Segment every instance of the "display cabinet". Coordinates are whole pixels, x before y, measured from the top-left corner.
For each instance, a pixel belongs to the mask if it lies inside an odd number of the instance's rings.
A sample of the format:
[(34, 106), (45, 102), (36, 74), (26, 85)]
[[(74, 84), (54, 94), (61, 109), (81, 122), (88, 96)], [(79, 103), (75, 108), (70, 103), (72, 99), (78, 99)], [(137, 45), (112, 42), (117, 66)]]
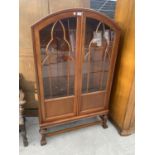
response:
[[(103, 127), (107, 127), (106, 123), (108, 112), (108, 105), (112, 82), (120, 34), (120, 29), (113, 21), (104, 15), (95, 11), (88, 9), (76, 8), (78, 9), (70, 9), (54, 13), (40, 20), (32, 26), (32, 32), (35, 62), (36, 66), (36, 72), (38, 84), (38, 93), (40, 104), (39, 103), (40, 125), (40, 132), (42, 136), (41, 145), (46, 144), (46, 136), (51, 136), (55, 134), (90, 125), (101, 123)], [(98, 115), (98, 120), (94, 122), (84, 123), (77, 126), (53, 132), (48, 131), (50, 128), (57, 125), (79, 120), (85, 118), (93, 117)]]

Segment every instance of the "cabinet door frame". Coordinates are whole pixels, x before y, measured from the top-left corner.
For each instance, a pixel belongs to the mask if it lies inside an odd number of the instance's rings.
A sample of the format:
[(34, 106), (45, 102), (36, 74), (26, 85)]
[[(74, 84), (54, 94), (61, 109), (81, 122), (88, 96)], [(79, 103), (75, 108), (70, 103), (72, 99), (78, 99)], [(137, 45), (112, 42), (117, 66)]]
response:
[[(41, 59), (40, 48), (40, 42), (39, 31), (50, 24), (63, 19), (73, 17), (77, 18), (76, 28), (76, 48), (79, 43), (79, 42), (77, 38), (78, 37), (77, 35), (79, 35), (78, 26), (80, 26), (79, 22), (79, 18), (76, 17), (73, 10), (69, 10), (71, 11), (61, 11), (50, 15), (44, 18), (32, 25), (32, 30), (33, 46), (35, 62), (36, 71), (37, 79), (38, 90), (39, 102), (39, 107), (40, 123), (42, 123), (48, 121), (60, 119), (67, 117), (71, 117), (77, 115), (77, 85), (78, 85), (76, 81), (77, 81), (77, 75), (76, 77), (77, 71), (77, 61), (79, 60), (75, 60), (75, 68), (74, 93), (74, 109), (73, 113), (66, 114), (61, 116), (51, 117), (52, 118), (46, 116), (45, 101), (43, 88), (42, 69)], [(77, 53), (79, 50), (77, 47), (75, 51), (76, 55), (76, 59), (78, 59), (77, 56), (79, 57)], [(63, 99), (71, 98), (73, 96), (66, 96), (64, 97), (60, 97)], [(47, 101), (56, 101), (55, 97), (54, 99), (47, 99)], [(60, 99), (58, 98), (57, 98), (58, 100)]]
[(103, 93), (104, 100), (103, 98), (104, 105), (103, 107), (90, 109), (83, 111), (81, 111), (82, 101), (82, 66), (82, 62), (81, 60), (80, 63), (80, 86), (78, 96), (79, 96), (78, 99), (78, 115), (81, 115), (93, 113), (101, 111), (108, 110), (108, 106), (111, 89), (113, 78), (114, 71), (116, 59), (117, 58), (118, 48), (121, 32), (120, 28), (117, 26), (115, 22), (108, 17), (100, 13), (93, 10), (87, 9), (81, 10), (82, 13), (82, 17), (81, 17), (83, 21), (82, 24), (83, 24), (82, 26), (83, 32), (81, 38), (82, 36), (81, 45), (81, 50), (80, 59), (82, 60), (82, 56), (84, 52), (85, 32), (86, 22), (86, 18), (91, 18), (99, 21), (105, 24), (111, 28), (115, 33), (115, 35), (113, 43), (111, 57), (111, 61), (109, 67), (108, 77), (107, 78), (106, 89), (101, 91), (92, 92), (84, 94), (85, 95), (100, 95), (103, 91), (104, 95)]

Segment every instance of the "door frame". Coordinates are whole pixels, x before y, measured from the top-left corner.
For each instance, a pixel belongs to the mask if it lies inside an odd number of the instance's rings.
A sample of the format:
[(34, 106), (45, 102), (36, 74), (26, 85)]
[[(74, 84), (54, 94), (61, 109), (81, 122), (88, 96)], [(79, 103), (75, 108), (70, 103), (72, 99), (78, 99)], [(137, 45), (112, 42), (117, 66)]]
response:
[[(76, 89), (77, 90), (75, 82), (74, 83), (74, 102), (73, 100), (74, 108), (73, 113), (64, 114), (64, 115), (60, 116), (56, 116), (50, 117), (52, 118), (46, 116), (46, 111), (45, 102), (48, 101), (48, 102), (53, 101), (60, 100), (60, 98), (64, 99), (69, 98), (73, 97), (71, 96), (67, 96), (58, 98), (50, 99), (48, 99), (48, 100), (44, 98), (43, 83), (42, 74), (42, 70), (40, 46), (40, 42), (39, 31), (45, 27), (52, 23), (54, 23), (59, 20), (65, 19), (66, 18), (75, 17), (73, 13), (73, 11), (61, 11), (56, 13), (55, 13), (48, 16), (35, 23), (31, 28), (32, 30), (32, 34), (33, 46), (35, 62), (37, 83), (38, 87), (39, 108), (40, 122), (41, 123), (52, 120), (60, 119), (62, 118), (74, 116), (76, 115), (77, 103), (77, 93)], [(76, 78), (76, 73), (77, 67), (76, 69), (77, 64), (77, 60), (75, 60), (75, 76)], [(76, 52), (77, 54), (78, 49), (76, 48), (75, 54)], [(76, 26), (78, 26), (78, 19), (77, 22)], [(76, 37), (76, 43), (77, 41), (77, 35)], [(76, 35), (78, 34), (76, 31)], [(79, 27), (75, 28), (78, 29), (78, 28)], [(77, 46), (77, 42), (76, 45)], [(75, 80), (76, 82), (76, 79)]]
[[(117, 26), (115, 22), (105, 15), (102, 14), (96, 11), (89, 9), (78, 9), (77, 12), (82, 12), (81, 20), (82, 18), (81, 27), (82, 31), (81, 38), (80, 55), (80, 62), (79, 60), (80, 70), (78, 74), (80, 75), (79, 80), (78, 97), (78, 115), (83, 115), (97, 112), (101, 111), (108, 110), (108, 105), (111, 89), (113, 79), (113, 75), (115, 66), (116, 58), (118, 50), (118, 48), (121, 32), (120, 28)], [(103, 93), (103, 94), (104, 100), (103, 98), (104, 105), (102, 108), (98, 108), (90, 109), (83, 111), (81, 111), (82, 101), (82, 96), (87, 94), (83, 94), (82, 91), (82, 67), (83, 63), (81, 60), (82, 60), (82, 56), (84, 52), (85, 36), (86, 18), (91, 18), (99, 21), (105, 24), (111, 28), (115, 33), (115, 35), (112, 48), (110, 66), (109, 64), (109, 69), (106, 86), (106, 89), (101, 91), (98, 91), (87, 93), (89, 95), (97, 95)]]

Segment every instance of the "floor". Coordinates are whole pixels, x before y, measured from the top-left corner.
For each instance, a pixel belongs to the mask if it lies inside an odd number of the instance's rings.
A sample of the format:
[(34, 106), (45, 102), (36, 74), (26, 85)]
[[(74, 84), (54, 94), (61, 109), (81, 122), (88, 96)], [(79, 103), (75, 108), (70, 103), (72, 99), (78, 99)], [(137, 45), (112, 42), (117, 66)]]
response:
[(135, 138), (135, 134), (128, 136), (124, 137), (120, 136), (114, 126), (109, 122), (108, 123), (108, 127), (107, 129), (103, 129), (101, 125), (97, 125), (73, 131), (47, 138), (47, 144), (44, 146), (40, 146), (40, 135), (38, 131), (39, 131), (38, 118), (34, 117), (32, 118), (26, 118), (27, 134), (28, 139), (29, 143), (28, 147), (24, 147), (22, 143), (22, 139), (20, 135), (19, 140), (19, 151), (20, 155), (134, 155)]

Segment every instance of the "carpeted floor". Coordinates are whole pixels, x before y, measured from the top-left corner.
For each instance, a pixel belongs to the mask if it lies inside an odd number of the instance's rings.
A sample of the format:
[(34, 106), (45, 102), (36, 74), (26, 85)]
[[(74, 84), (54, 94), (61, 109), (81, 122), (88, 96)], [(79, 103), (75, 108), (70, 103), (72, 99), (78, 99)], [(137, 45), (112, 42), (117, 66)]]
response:
[(34, 118), (27, 118), (26, 121), (27, 131), (27, 135), (29, 143), (28, 147), (24, 147), (22, 142), (22, 138), (20, 135), (19, 140), (19, 151), (20, 155), (134, 155), (134, 149), (135, 143), (134, 138), (135, 138), (134, 134), (129, 136), (124, 137), (120, 136), (114, 126), (109, 122), (108, 121), (108, 126), (110, 126), (106, 129), (103, 129), (101, 125), (97, 125), (73, 131), (47, 138), (47, 144), (44, 146), (40, 146), (40, 136), (39, 131), (38, 118), (32, 117)]

